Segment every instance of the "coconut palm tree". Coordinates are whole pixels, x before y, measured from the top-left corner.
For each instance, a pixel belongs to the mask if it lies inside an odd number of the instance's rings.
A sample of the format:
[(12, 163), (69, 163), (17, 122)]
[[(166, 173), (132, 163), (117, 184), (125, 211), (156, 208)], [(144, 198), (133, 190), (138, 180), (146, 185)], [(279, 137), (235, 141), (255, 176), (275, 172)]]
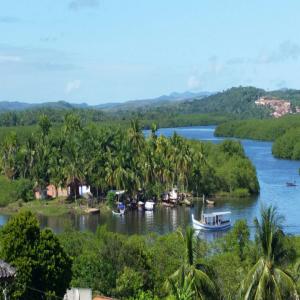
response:
[(185, 259), (183, 263), (177, 271), (171, 275), (165, 285), (166, 289), (173, 293), (174, 291), (174, 284), (177, 284), (177, 287), (183, 287), (187, 288), (190, 284), (190, 289), (193, 293), (192, 298), (186, 298), (189, 299), (217, 299), (218, 297), (216, 293), (216, 287), (214, 283), (206, 273), (203, 267), (199, 262), (199, 256), (198, 252), (197, 241), (194, 235), (195, 232), (193, 228), (187, 227), (185, 236), (182, 231), (179, 231), (180, 236), (185, 244)]
[(195, 292), (193, 289), (194, 279), (190, 280), (186, 280), (184, 269), (181, 269), (180, 277), (178, 282), (172, 279), (169, 279), (169, 281), (171, 289), (171, 296), (174, 296), (170, 299), (179, 300), (193, 300), (195, 297)]
[(239, 294), (239, 299), (270, 299), (274, 300), (289, 299), (298, 299), (298, 296), (295, 281), (288, 270), (284, 270), (282, 266), (289, 261), (288, 253), (284, 244), (285, 237), (281, 227), (282, 217), (277, 212), (276, 207), (270, 206), (266, 208), (262, 208), (261, 215), (261, 221), (259, 222), (257, 218), (254, 221), (256, 228), (256, 242), (260, 253), (260, 257), (256, 264), (252, 267), (241, 284)]

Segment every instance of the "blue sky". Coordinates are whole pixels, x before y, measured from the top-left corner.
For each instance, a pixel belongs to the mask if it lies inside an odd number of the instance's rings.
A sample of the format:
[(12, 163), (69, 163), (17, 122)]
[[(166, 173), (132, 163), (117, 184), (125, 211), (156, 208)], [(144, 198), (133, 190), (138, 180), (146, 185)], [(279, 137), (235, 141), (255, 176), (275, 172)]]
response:
[(35, 102), (63, 100), (74, 102), (85, 102), (93, 104), (107, 102), (149, 98), (176, 91), (217, 91), (240, 85), (251, 85), (268, 89), (276, 89), (286, 87), (300, 89), (300, 51), (299, 18), (300, 4), (298, 0), (249, 1), (237, 0), (61, 0), (2, 0), (1, 4), (0, 17), (0, 100)]

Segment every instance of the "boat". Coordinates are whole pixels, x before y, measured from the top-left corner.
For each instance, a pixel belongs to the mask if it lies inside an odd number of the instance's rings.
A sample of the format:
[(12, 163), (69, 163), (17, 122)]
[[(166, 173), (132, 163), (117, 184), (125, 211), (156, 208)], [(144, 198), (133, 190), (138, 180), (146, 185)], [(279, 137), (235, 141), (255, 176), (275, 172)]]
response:
[(175, 207), (175, 204), (174, 203), (166, 202), (161, 203), (164, 205), (162, 206), (173, 208)]
[(154, 209), (154, 205), (156, 204), (152, 201), (146, 201), (144, 206), (145, 210), (149, 211), (153, 211)]
[(141, 210), (139, 211), (144, 210), (144, 207), (145, 203), (142, 201), (138, 201), (137, 206), (138, 206), (138, 210)]
[(292, 187), (297, 186), (296, 181), (292, 182), (288, 182), (285, 184), (289, 187)]
[(213, 206), (215, 203), (215, 201), (206, 199), (206, 203), (209, 205)]
[(199, 230), (203, 230), (214, 231), (223, 230), (227, 229), (231, 227), (231, 220), (229, 216), (230, 216), (231, 212), (230, 211), (226, 211), (224, 212), (203, 213), (202, 212), (201, 219), (200, 221), (199, 221), (195, 219), (193, 214), (192, 213), (192, 218), (193, 228), (198, 231)]
[(120, 215), (118, 216), (124, 215), (126, 208), (124, 204), (123, 203), (119, 203), (117, 207), (118, 209), (118, 211), (112, 211), (113, 215)]
[(98, 208), (87, 208), (86, 207), (85, 212), (91, 214), (95, 214), (100, 212), (100, 209)]
[(175, 202), (177, 202), (178, 198), (178, 192), (176, 188), (174, 188), (170, 191), (169, 196), (170, 201)]
[(125, 212), (121, 212), (113, 211), (112, 212), (113, 215), (123, 216)]
[(144, 207), (144, 204), (146, 204), (142, 201), (138, 201), (138, 204), (137, 202), (138, 207)]

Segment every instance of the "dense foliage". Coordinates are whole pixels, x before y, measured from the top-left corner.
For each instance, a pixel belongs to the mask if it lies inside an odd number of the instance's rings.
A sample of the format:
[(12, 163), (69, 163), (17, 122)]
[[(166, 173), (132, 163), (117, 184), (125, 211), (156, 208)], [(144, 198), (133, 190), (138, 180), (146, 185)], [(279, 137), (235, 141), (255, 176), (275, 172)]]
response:
[(55, 299), (45, 296), (58, 296), (62, 297), (69, 286), (72, 275), (71, 270), (72, 262), (70, 258), (62, 248), (57, 237), (48, 229), (40, 230), (37, 218), (29, 212), (23, 212), (15, 217), (11, 218), (1, 231), (1, 246), (0, 257), (14, 266), (17, 270), (17, 275), (11, 290), (12, 298), (15, 299), (33, 300), (38, 299)]
[(197, 194), (211, 194), (219, 191), (234, 192), (242, 188), (247, 194), (258, 192), (259, 188), (255, 170), (251, 163), (245, 156), (242, 146), (237, 142), (225, 141), (219, 145), (186, 140), (175, 133), (170, 139), (163, 136), (157, 136), (155, 125), (146, 139), (137, 121), (132, 121), (130, 126), (126, 128), (96, 126), (92, 124), (83, 127), (80, 117), (74, 114), (69, 114), (65, 118), (63, 126), (53, 128), (47, 116), (43, 115), (39, 122), (39, 128), (34, 127), (34, 131), (7, 131), (0, 143), (0, 169), (2, 174), (11, 181), (25, 179), (32, 182), (35, 189), (43, 193), (48, 184), (53, 184), (56, 188), (70, 186), (76, 199), (79, 184), (87, 184), (93, 187), (94, 194), (98, 195), (113, 189), (125, 189), (130, 197), (134, 197), (139, 190), (144, 190), (147, 197), (154, 197), (171, 188), (175, 185), (183, 191), (188, 191)]
[(63, 123), (65, 115), (69, 113), (75, 113), (79, 115), (84, 122), (111, 122), (109, 123), (122, 122), (127, 123), (133, 118), (141, 120), (142, 125), (149, 128), (152, 122), (158, 123), (160, 127), (186, 126), (195, 125), (218, 124), (230, 119), (240, 119), (253, 117), (264, 118), (269, 116), (269, 110), (265, 108), (256, 106), (255, 101), (261, 96), (269, 94), (266, 91), (252, 87), (237, 87), (202, 98), (171, 102), (159, 105), (147, 105), (146, 100), (144, 104), (137, 107), (129, 105), (126, 109), (126, 104), (122, 104), (120, 108), (116, 107), (110, 110), (103, 111), (96, 107), (80, 106), (81, 105), (74, 106), (65, 102), (47, 103), (37, 106), (30, 107), (24, 110), (4, 111), (0, 115), (0, 126), (15, 126), (34, 125), (38, 123), (39, 115), (43, 114), (47, 115), (51, 122), (57, 124)]
[(244, 220), (237, 221), (231, 231), (215, 241), (205, 242), (196, 237), (193, 229), (188, 227), (185, 232), (179, 229), (175, 232), (162, 236), (154, 234), (128, 236), (107, 231), (106, 227), (98, 227), (96, 233), (76, 231), (70, 228), (57, 236), (48, 229), (40, 230), (37, 219), (29, 212), (23, 212), (11, 219), (0, 232), (1, 236), (0, 244), (1, 248), (0, 257), (18, 269), (16, 278), (9, 286), (10, 299), (56, 299), (56, 296), (62, 297), (68, 287), (92, 288), (94, 294), (100, 294), (120, 299), (142, 300), (159, 299), (173, 300), (220, 299), (260, 299), (264, 300), (275, 299), (298, 299), (299, 287), (299, 265), (296, 263), (300, 254), (300, 238), (285, 236), (281, 226), (281, 217), (273, 207), (262, 208), (261, 218), (255, 220), (256, 231), (255, 240), (250, 240), (250, 230)]
[[(82, 287), (90, 286), (96, 293), (107, 295), (121, 299), (184, 299), (188, 300), (199, 299), (255, 299), (254, 293), (260, 294), (260, 299), (297, 299), (295, 288), (298, 275), (298, 271), (294, 266), (299, 254), (298, 238), (291, 238), (284, 235), (278, 222), (278, 216), (273, 208), (268, 208), (262, 211), (263, 218), (260, 224), (257, 220), (256, 239), (250, 241), (250, 231), (245, 221), (241, 220), (236, 223), (232, 230), (222, 238), (209, 243), (194, 238), (193, 229), (187, 228), (185, 233), (180, 231), (163, 236), (151, 234), (144, 236), (126, 236), (115, 233), (109, 232), (103, 227), (98, 228), (97, 233), (80, 233), (70, 230), (60, 235), (60, 240), (68, 254), (73, 257), (73, 274), (72, 285)], [(273, 282), (277, 283), (277, 287), (272, 286)], [(247, 295), (243, 293), (249, 291)]]
[(274, 155), (279, 158), (296, 159), (300, 159), (300, 115), (290, 115), (278, 119), (258, 120), (255, 119), (251, 120), (232, 121), (224, 123), (218, 126), (215, 132), (216, 136), (221, 136), (245, 138), (275, 141), (272, 150)]
[(275, 140), (272, 150), (273, 154), (277, 157), (296, 160), (300, 160), (300, 125), (299, 127), (292, 129), (289, 130), (284, 134)]

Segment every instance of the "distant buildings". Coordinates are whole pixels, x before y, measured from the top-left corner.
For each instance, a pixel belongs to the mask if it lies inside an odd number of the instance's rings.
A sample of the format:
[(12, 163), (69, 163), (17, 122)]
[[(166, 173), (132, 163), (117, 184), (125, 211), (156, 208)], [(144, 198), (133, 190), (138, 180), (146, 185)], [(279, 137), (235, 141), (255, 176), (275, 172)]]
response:
[(291, 102), (283, 99), (278, 99), (270, 97), (260, 97), (259, 99), (255, 101), (255, 104), (260, 106), (264, 106), (268, 107), (272, 109), (272, 111), (271, 115), (276, 118), (282, 117), (283, 116), (287, 114), (290, 114), (295, 112), (298, 113), (300, 112), (300, 107), (296, 107), (294, 112), (292, 109), (292, 107)]

